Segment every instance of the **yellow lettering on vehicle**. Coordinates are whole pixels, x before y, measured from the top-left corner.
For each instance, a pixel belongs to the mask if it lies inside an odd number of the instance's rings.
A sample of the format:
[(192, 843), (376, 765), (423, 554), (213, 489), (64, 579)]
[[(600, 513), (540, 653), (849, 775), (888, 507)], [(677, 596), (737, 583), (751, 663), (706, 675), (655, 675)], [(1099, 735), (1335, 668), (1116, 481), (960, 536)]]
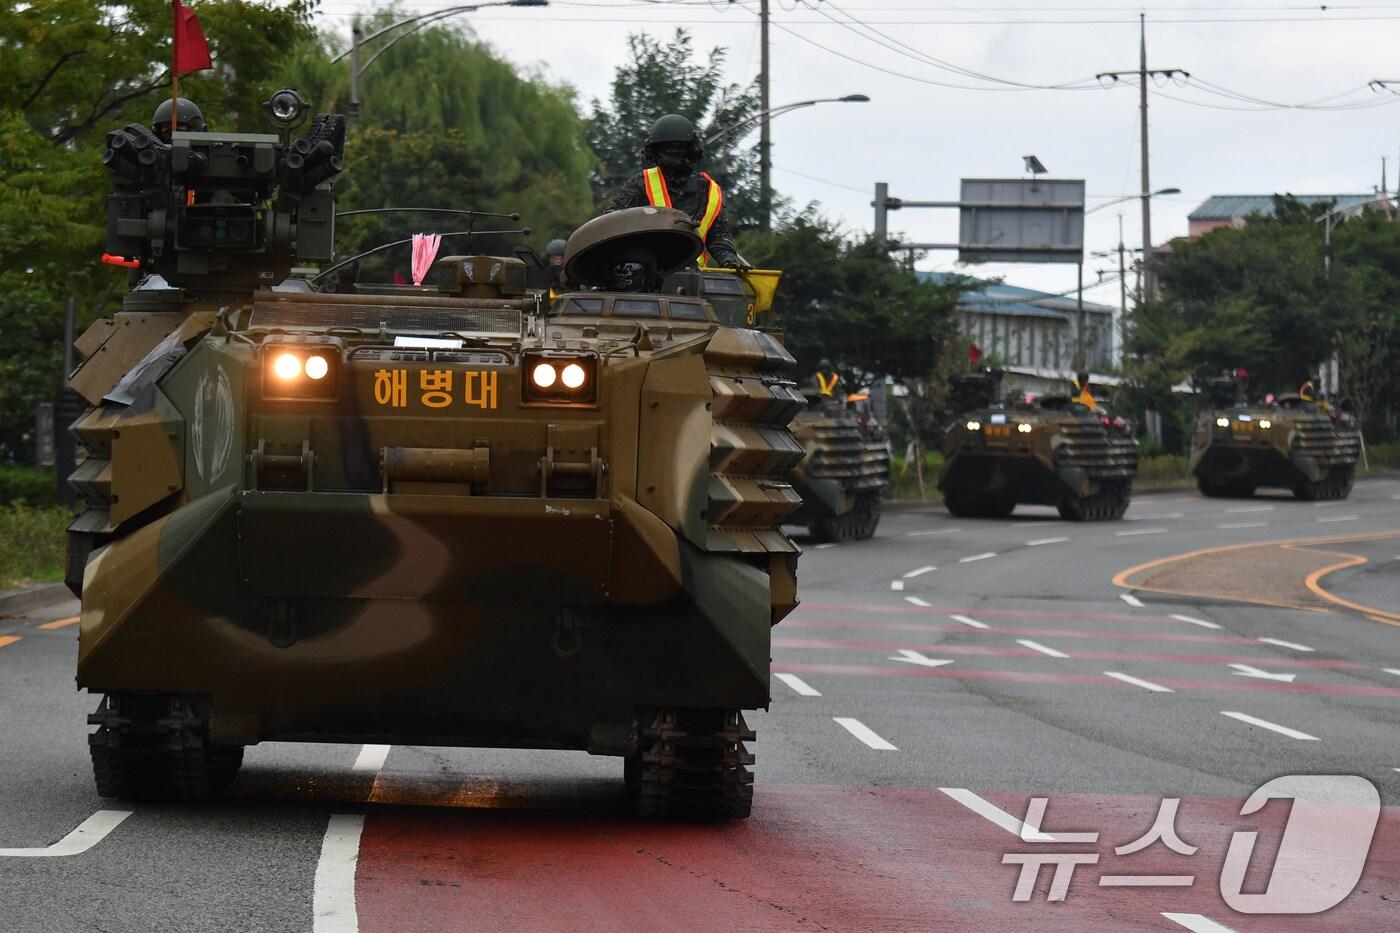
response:
[(434, 408), (446, 408), (452, 403), (451, 389), (453, 372), (449, 370), (422, 370), (419, 374), (420, 390), (422, 391), (421, 402), (425, 407)]
[(493, 371), (471, 371), (464, 373), (465, 393), (465, 402), (469, 405), (474, 405), (484, 410), (495, 410), (497, 406), (497, 373)]
[(380, 405), (402, 408), (407, 406), (407, 371), (402, 369), (394, 370), (379, 370), (375, 372), (374, 394), (376, 402)]

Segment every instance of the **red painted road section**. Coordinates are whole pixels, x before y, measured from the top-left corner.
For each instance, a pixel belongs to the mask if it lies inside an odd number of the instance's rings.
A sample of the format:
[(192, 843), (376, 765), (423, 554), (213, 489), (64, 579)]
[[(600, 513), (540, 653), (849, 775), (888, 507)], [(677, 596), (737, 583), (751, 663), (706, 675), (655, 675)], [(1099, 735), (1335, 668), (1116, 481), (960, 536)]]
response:
[[(1307, 930), (1395, 930), (1400, 896), (1400, 812), (1386, 811), (1358, 889), (1336, 909), (1309, 917), (1253, 917), (1234, 913), (1222, 901), (1216, 884), (1232, 831), (1260, 831), (1250, 879), (1263, 886), (1277, 849), (1287, 805), (1273, 802), (1253, 817), (1239, 818), (1239, 800), (1184, 798), (1176, 825), (1183, 840), (1201, 848), (1192, 858), (1174, 854), (1159, 843), (1132, 856), (1117, 857), (1112, 848), (1140, 837), (1154, 821), (1159, 799), (1127, 796), (1053, 795), (1043, 829), (1102, 832), (1098, 844), (1027, 844), (934, 789), (779, 786), (760, 786), (752, 820), (720, 826), (645, 824), (618, 814), (486, 809), (371, 809), (363, 835), (357, 880), (357, 901), (363, 933), (458, 930), (626, 931), (997, 931), (1182, 930), (1161, 916), (1163, 911), (1200, 914), (1243, 933)], [(1002, 864), (1003, 853), (1042, 851), (1099, 853), (1098, 865), (1078, 867), (1064, 902), (1046, 903), (1051, 871), (1043, 868), (1030, 903), (1011, 902), (1020, 866)], [(1189, 874), (1198, 878), (1191, 888), (1108, 888), (1097, 886), (1102, 874)], [(984, 793), (986, 798), (1018, 817), (1025, 813), (1026, 794)]]
[(1013, 618), (1129, 622), (1168, 623), (1174, 625), (1189, 625), (1169, 616), (1145, 614), (1107, 613), (1092, 613), (1064, 611), (1018, 610), (1000, 610), (978, 607), (938, 606), (918, 607), (911, 605), (898, 606), (825, 603), (804, 601), (791, 618), (799, 618), (814, 611), (820, 611), (841, 614), (859, 614), (872, 613), (885, 614), (944, 615), (956, 613), (977, 617), (997, 618), (1002, 617)]
[(1109, 640), (1258, 645), (1258, 639), (1245, 637), (1181, 633), (1111, 631), (1014, 627), (996, 625), (985, 629), (979, 629), (955, 623), (884, 622), (880, 621), (804, 618), (788, 619), (781, 623), (785, 632), (794, 628), (829, 629), (866, 629), (931, 632), (955, 632), (986, 635), (1006, 634), (1087, 639), (1094, 638)]

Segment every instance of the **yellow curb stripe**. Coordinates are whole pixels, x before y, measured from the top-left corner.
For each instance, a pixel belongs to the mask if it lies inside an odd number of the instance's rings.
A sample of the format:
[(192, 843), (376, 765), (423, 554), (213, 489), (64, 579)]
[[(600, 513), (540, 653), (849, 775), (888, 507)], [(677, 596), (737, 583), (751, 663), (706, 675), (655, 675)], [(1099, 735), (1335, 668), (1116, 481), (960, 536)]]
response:
[(1321, 598), (1335, 604), (1355, 611), (1367, 616), (1371, 620), (1394, 626), (1400, 627), (1400, 615), (1353, 602), (1331, 593), (1323, 588), (1319, 582), (1322, 577), (1336, 571), (1369, 563), (1368, 557), (1323, 551), (1322, 553), (1332, 553), (1345, 559), (1335, 564), (1319, 569), (1308, 576), (1304, 582), (1309, 591)]
[(19, 636), (0, 636), (0, 649), (21, 640)]
[(38, 628), (46, 630), (56, 630), (77, 623), (81, 616), (73, 616), (41, 624)]

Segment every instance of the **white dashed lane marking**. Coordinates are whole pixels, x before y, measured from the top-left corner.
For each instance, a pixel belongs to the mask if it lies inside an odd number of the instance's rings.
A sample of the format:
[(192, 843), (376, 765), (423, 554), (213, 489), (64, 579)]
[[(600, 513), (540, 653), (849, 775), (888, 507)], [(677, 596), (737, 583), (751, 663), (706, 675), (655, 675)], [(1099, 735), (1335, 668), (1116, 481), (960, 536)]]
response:
[(833, 717), (834, 721), (839, 724), (859, 740), (874, 750), (897, 750), (897, 747), (883, 738), (857, 719), (845, 717)]
[(890, 588), (893, 591), (902, 591), (904, 588), (904, 580), (895, 580), (891, 581)]
[(1302, 652), (1314, 652), (1315, 649), (1305, 645), (1268, 637), (1262, 637), (1257, 639), (1259, 642)]
[(1131, 685), (1137, 686), (1153, 692), (1164, 693), (1171, 693), (1175, 692), (1170, 688), (1128, 675), (1124, 673), (1111, 671), (1104, 671), (1105, 675)]
[(932, 658), (918, 651), (910, 649), (898, 649), (898, 656), (889, 656), (888, 660), (909, 663), (924, 667), (935, 668), (954, 663), (952, 659), (940, 659)]
[(815, 549), (827, 549), (835, 547), (837, 545), (834, 543), (824, 543), (822, 544), (815, 545)]
[(1140, 599), (1131, 594), (1120, 594), (1120, 598), (1129, 605), (1135, 608), (1142, 608), (1145, 606)]
[(330, 818), (315, 873), (313, 891), (313, 933), (358, 933), (358, 919), (355, 897), (355, 877), (365, 817), (361, 815), (334, 814)]
[(778, 673), (774, 676), (781, 681), (799, 695), (807, 697), (817, 697), (821, 696), (820, 692), (812, 687), (796, 675), (788, 673)]
[(1400, 669), (1392, 668), (1383, 668), (1382, 670), (1386, 673), (1392, 674), (1393, 675), (1400, 676)]
[(983, 629), (989, 629), (990, 625), (964, 615), (950, 615), (950, 618), (960, 623), (974, 628)]
[(920, 531), (906, 532), (906, 537), (917, 537), (941, 535), (953, 534), (961, 531), (961, 528), (953, 528), (949, 529), (927, 530)]
[(998, 552), (985, 552), (960, 558), (960, 563), (965, 563), (983, 560), (996, 557)]
[(928, 565), (910, 571), (902, 575), (904, 579), (911, 579), (937, 570), (936, 566)]
[(365, 744), (362, 748), (352, 767), (353, 771), (368, 771), (377, 772), (382, 768), (391, 749), (391, 745), (375, 745)]
[(131, 815), (132, 811), (99, 810), (58, 841), (47, 847), (0, 848), (0, 857), (24, 858), (68, 857), (84, 853), (101, 841)]
[(1228, 514), (1241, 514), (1274, 510), (1274, 505), (1256, 505), (1250, 506), (1228, 508), (1223, 511)]
[(1031, 827), (966, 788), (940, 787), (940, 791), (973, 812), (999, 827), (1027, 842), (1051, 842), (1056, 841), (1053, 835), (1041, 832), (1038, 827)]
[(1023, 646), (1052, 658), (1065, 659), (1069, 658), (1069, 655), (1035, 641), (1027, 639), (1018, 639), (1017, 642)]
[(1268, 522), (1254, 522), (1223, 523), (1216, 525), (1217, 529), (1224, 530), (1244, 529), (1248, 528), (1267, 527)]
[(931, 608), (931, 604), (921, 598), (913, 596), (906, 596), (905, 600), (911, 604), (923, 608)]
[(1355, 520), (1359, 520), (1360, 516), (1355, 514), (1321, 517), (1315, 520), (1319, 523), (1328, 523), (1350, 521)]
[(1121, 531), (1115, 532), (1115, 536), (1121, 537), (1150, 535), (1162, 533), (1166, 533), (1168, 529), (1162, 528), (1148, 528), (1146, 529)]
[(1143, 521), (1162, 520), (1179, 518), (1183, 517), (1183, 513), (1179, 512), (1164, 513), (1129, 517), (1124, 520), (1131, 521)]
[(1222, 715), (1244, 723), (1275, 732), (1282, 735), (1299, 740), (1318, 741), (1316, 737), (1300, 731), (1235, 711), (1221, 711)]
[(1066, 542), (1070, 540), (1068, 537), (1051, 537), (1049, 538), (1034, 539), (1026, 542), (1026, 546), (1032, 547)]
[(1222, 629), (1220, 625), (1209, 621), (1196, 618), (1189, 616), (1177, 614), (1171, 614), (1169, 617), (1173, 619), (1202, 627), (1212, 629)]

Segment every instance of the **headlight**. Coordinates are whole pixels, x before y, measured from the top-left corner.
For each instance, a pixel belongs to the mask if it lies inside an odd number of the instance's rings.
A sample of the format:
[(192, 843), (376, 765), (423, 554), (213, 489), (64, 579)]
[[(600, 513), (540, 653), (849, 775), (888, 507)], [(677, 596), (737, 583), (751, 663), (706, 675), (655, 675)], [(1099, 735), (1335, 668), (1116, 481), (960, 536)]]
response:
[(1229, 427), (1230, 423), (1229, 419), (1226, 417), (1218, 417), (1215, 422), (1217, 427), (1225, 428)]
[(1024, 434), (1028, 434), (1032, 432), (1033, 428), (1031, 424), (1022, 422), (1017, 424), (1017, 432)]
[(536, 351), (525, 353), (523, 364), (529, 378), (524, 381), (524, 399), (526, 403), (562, 404), (593, 403), (597, 396), (597, 358), (558, 351)]
[(339, 397), (339, 375), (342, 345), (338, 338), (316, 337), (285, 337), (278, 335), (264, 341), (262, 351), (262, 394), (265, 399), (286, 399), (331, 400)]
[(1271, 420), (1267, 419), (1262, 419), (1258, 422), (1260, 429), (1267, 429), (1271, 428), (1272, 424)]
[(968, 420), (965, 425), (966, 430), (971, 431), (978, 431), (981, 429), (981, 425), (980, 421), (974, 420)]

